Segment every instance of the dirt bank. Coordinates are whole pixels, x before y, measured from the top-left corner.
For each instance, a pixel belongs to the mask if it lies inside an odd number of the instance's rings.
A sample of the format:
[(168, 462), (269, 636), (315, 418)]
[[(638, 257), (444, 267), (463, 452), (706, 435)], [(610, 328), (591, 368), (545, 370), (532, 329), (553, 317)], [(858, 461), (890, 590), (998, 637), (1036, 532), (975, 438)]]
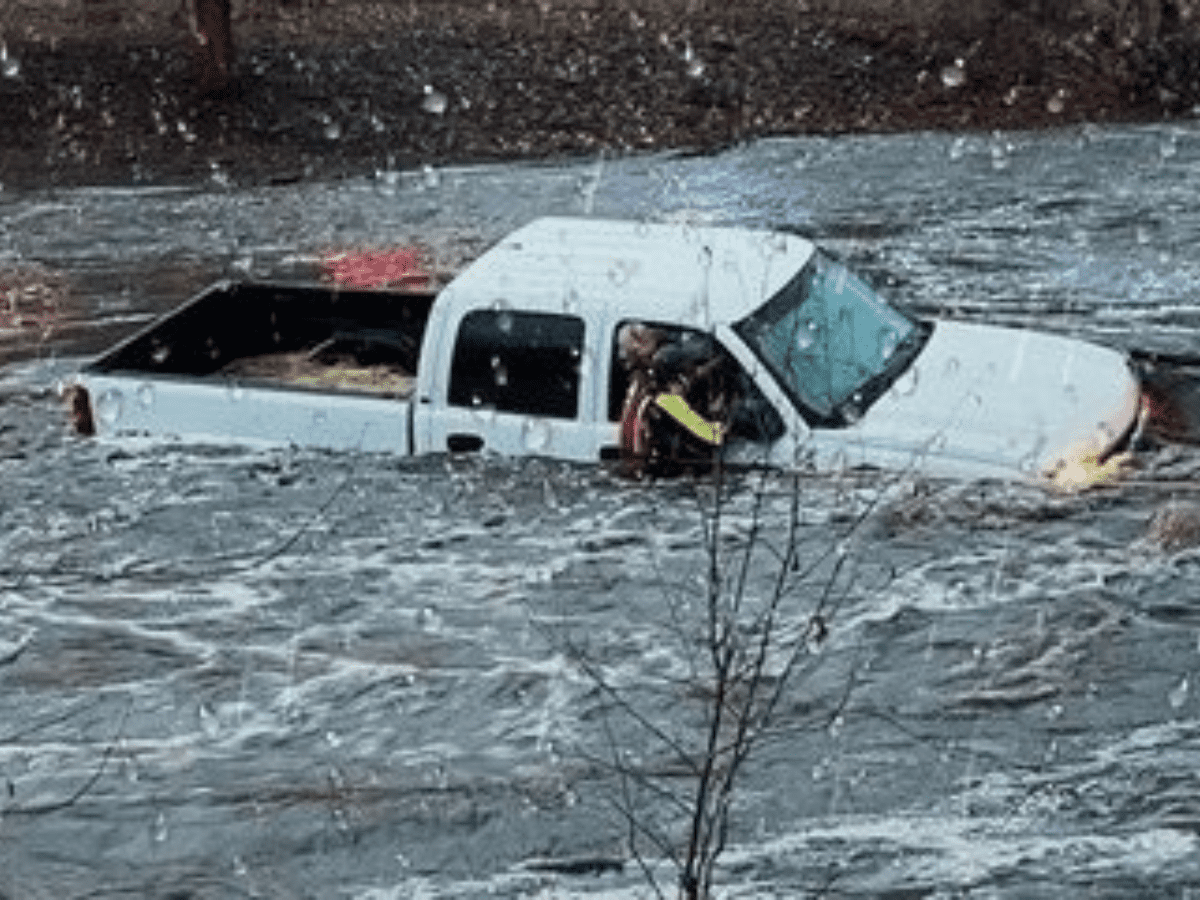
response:
[(1200, 14), (1185, 0), (1079, 0), (1072, 2), (884, 0), (621, 0), (491, 0), (244, 0), (233, 7), (238, 79), (224, 96), (200, 96), (193, 79), (194, 44), (185, 4), (171, 0), (10, 0), (0, 5), (4, 44), (0, 76), (0, 181), (8, 185), (157, 182), (204, 178), (269, 181), (498, 158), (534, 158), (672, 148), (704, 150), (763, 135), (923, 129), (1017, 129), (1070, 123), (1191, 116), (1200, 97)]

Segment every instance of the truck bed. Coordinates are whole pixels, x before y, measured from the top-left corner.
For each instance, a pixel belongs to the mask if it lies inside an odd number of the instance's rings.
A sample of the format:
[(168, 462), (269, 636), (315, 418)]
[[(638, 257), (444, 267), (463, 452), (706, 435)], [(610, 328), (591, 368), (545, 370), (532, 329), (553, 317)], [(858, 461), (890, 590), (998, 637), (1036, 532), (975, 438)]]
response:
[(422, 337), (435, 294), (397, 290), (342, 290), (326, 285), (255, 284), (223, 282), (210, 287), (167, 316), (113, 348), (82, 370), (81, 383), (90, 396), (94, 428), (99, 434), (131, 433), (276, 444), (411, 451), (408, 401), (414, 389)]
[(312, 383), (324, 391), (333, 386), (370, 393), (405, 393), (404, 380), (416, 374), (422, 337), (435, 294), (399, 291), (343, 290), (323, 285), (253, 284), (222, 282), (205, 290), (177, 310), (124, 342), (88, 366), (93, 373), (138, 372), (166, 375), (244, 377), (302, 386)]

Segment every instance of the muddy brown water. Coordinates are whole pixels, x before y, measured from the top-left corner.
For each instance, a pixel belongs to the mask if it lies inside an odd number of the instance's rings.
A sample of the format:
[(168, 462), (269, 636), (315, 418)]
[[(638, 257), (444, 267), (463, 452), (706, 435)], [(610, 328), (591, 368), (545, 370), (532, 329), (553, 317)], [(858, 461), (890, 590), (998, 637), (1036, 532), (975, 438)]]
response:
[[(933, 135), (766, 141), (707, 158), (642, 157), (564, 165), (385, 171), (370, 179), (243, 188), (219, 179), (174, 190), (44, 190), (0, 193), (0, 258), (9, 266), (37, 264), (69, 281), (73, 327), (38, 338), (5, 331), (12, 360), (0, 373), (0, 890), (9, 897), (647, 897), (614, 802), (623, 794), (604, 764), (617, 744), (628, 766), (679, 788), (678, 761), (616, 714), (574, 657), (582, 649), (650, 719), (688, 743), (696, 738), (701, 692), (682, 688), (697, 651), (686, 638), (701, 609), (706, 483), (628, 484), (602, 469), (531, 459), (397, 457), (78, 438), (69, 434), (55, 388), (81, 357), (221, 275), (295, 276), (323, 246), (424, 242), (451, 266), (539, 213), (581, 213), (794, 227), (821, 239), (918, 312), (1060, 331), (1115, 346), (1194, 350), (1199, 129), (1164, 125), (1027, 134)], [(1152, 454), (1128, 484), (1068, 498), (1020, 485), (841, 476), (800, 482), (800, 542), (805, 558), (845, 559), (825, 642), (812, 646), (735, 798), (730, 846), (718, 874), (722, 896), (971, 897), (1193, 897), (1200, 893), (1200, 729), (1195, 684), (1200, 661), (1200, 456), (1177, 447)], [(782, 478), (728, 483), (722, 547), (734, 555), (750, 541), (757, 492), (766, 542), (785, 533), (792, 486)], [(818, 588), (807, 584), (787, 604), (789, 623), (806, 623)], [(639, 805), (639, 816), (675, 834), (666, 801)], [(764, 552), (751, 570), (751, 588), (762, 591), (772, 558)], [(649, 861), (671, 892), (669, 863)]]

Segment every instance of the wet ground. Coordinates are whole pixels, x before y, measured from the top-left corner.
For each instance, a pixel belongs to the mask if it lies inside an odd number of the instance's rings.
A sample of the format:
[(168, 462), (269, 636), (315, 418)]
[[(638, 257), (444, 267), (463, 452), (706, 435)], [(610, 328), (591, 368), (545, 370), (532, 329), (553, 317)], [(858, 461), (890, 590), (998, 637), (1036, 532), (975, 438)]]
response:
[[(4, 265), (38, 267), (67, 312), (47, 322), (8, 326), (0, 400), (0, 890), (10, 897), (647, 897), (629, 850), (620, 783), (605, 764), (617, 745), (628, 769), (679, 787), (678, 761), (618, 714), (579, 661), (581, 652), (652, 720), (691, 743), (704, 692), (686, 688), (706, 548), (700, 510), (712, 489), (690, 483), (628, 484), (601, 470), (546, 461), (382, 456), (84, 440), (69, 434), (56, 389), (84, 352), (148, 319), (218, 274), (291, 277), (323, 246), (424, 242), (450, 267), (535, 214), (569, 213), (786, 226), (817, 236), (918, 312), (1053, 330), (1117, 346), (1194, 351), (1199, 130), (1168, 124), (985, 135), (924, 134), (764, 141), (710, 157), (652, 156), (551, 165), (380, 170), (369, 177), (279, 185), (242, 184), (222, 170), (185, 188), (10, 188), (0, 198)], [(1151, 454), (1129, 484), (1069, 498), (1015, 485), (844, 478), (801, 481), (799, 543), (807, 558), (844, 559), (824, 642), (814, 643), (736, 797), (730, 846), (718, 875), (724, 896), (1193, 898), (1200, 890), (1197, 668), (1199, 659), (1200, 456), (1185, 447)], [(777, 479), (728, 485), (723, 548), (734, 557), (749, 544), (759, 494), (763, 539), (778, 550), (794, 487)], [(786, 606), (792, 633), (811, 619), (823, 569)], [(678, 823), (665, 800), (638, 809), (670, 834)], [(765, 551), (752, 568), (752, 587), (774, 571)], [(671, 866), (650, 859), (670, 891)]]

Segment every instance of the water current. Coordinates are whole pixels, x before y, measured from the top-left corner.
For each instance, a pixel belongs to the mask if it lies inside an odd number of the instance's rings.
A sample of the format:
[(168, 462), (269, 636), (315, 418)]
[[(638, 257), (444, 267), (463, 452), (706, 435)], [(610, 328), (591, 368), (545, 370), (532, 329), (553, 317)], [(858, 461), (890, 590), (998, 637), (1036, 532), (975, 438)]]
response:
[[(0, 372), (0, 896), (212, 898), (652, 897), (631, 852), (620, 767), (668, 790), (687, 786), (679, 761), (618, 709), (600, 679), (685, 747), (698, 742), (705, 692), (685, 683), (704, 655), (693, 642), (705, 592), (707, 482), (629, 483), (602, 469), (534, 459), (400, 457), (79, 439), (68, 432), (56, 387), (81, 359), (220, 276), (292, 277), (324, 248), (421, 242), (450, 270), (513, 227), (549, 213), (788, 227), (818, 238), (918, 313), (1052, 330), (1121, 348), (1197, 350), (1200, 127), (1178, 124), (1022, 133), (769, 140), (706, 157), (665, 156), (399, 172), (340, 182), (238, 187), (217, 168), (205, 185), (0, 192), (0, 268), (36, 263), (69, 279), (73, 293), (52, 331), (0, 330), (8, 364)], [(766, 588), (798, 491), (800, 555), (839, 567), (822, 641), (812, 641), (740, 783), (717, 880), (725, 897), (1200, 897), (1200, 453), (1173, 447), (1154, 453), (1129, 483), (1075, 496), (1052, 496), (1033, 486), (881, 477), (736, 480), (723, 487), (722, 559), (755, 547), (749, 594)], [(637, 820), (674, 840), (679, 820), (666, 797), (641, 793)], [(829, 567), (785, 603), (786, 635), (810, 621)], [(672, 894), (670, 863), (645, 847), (648, 866)]]

